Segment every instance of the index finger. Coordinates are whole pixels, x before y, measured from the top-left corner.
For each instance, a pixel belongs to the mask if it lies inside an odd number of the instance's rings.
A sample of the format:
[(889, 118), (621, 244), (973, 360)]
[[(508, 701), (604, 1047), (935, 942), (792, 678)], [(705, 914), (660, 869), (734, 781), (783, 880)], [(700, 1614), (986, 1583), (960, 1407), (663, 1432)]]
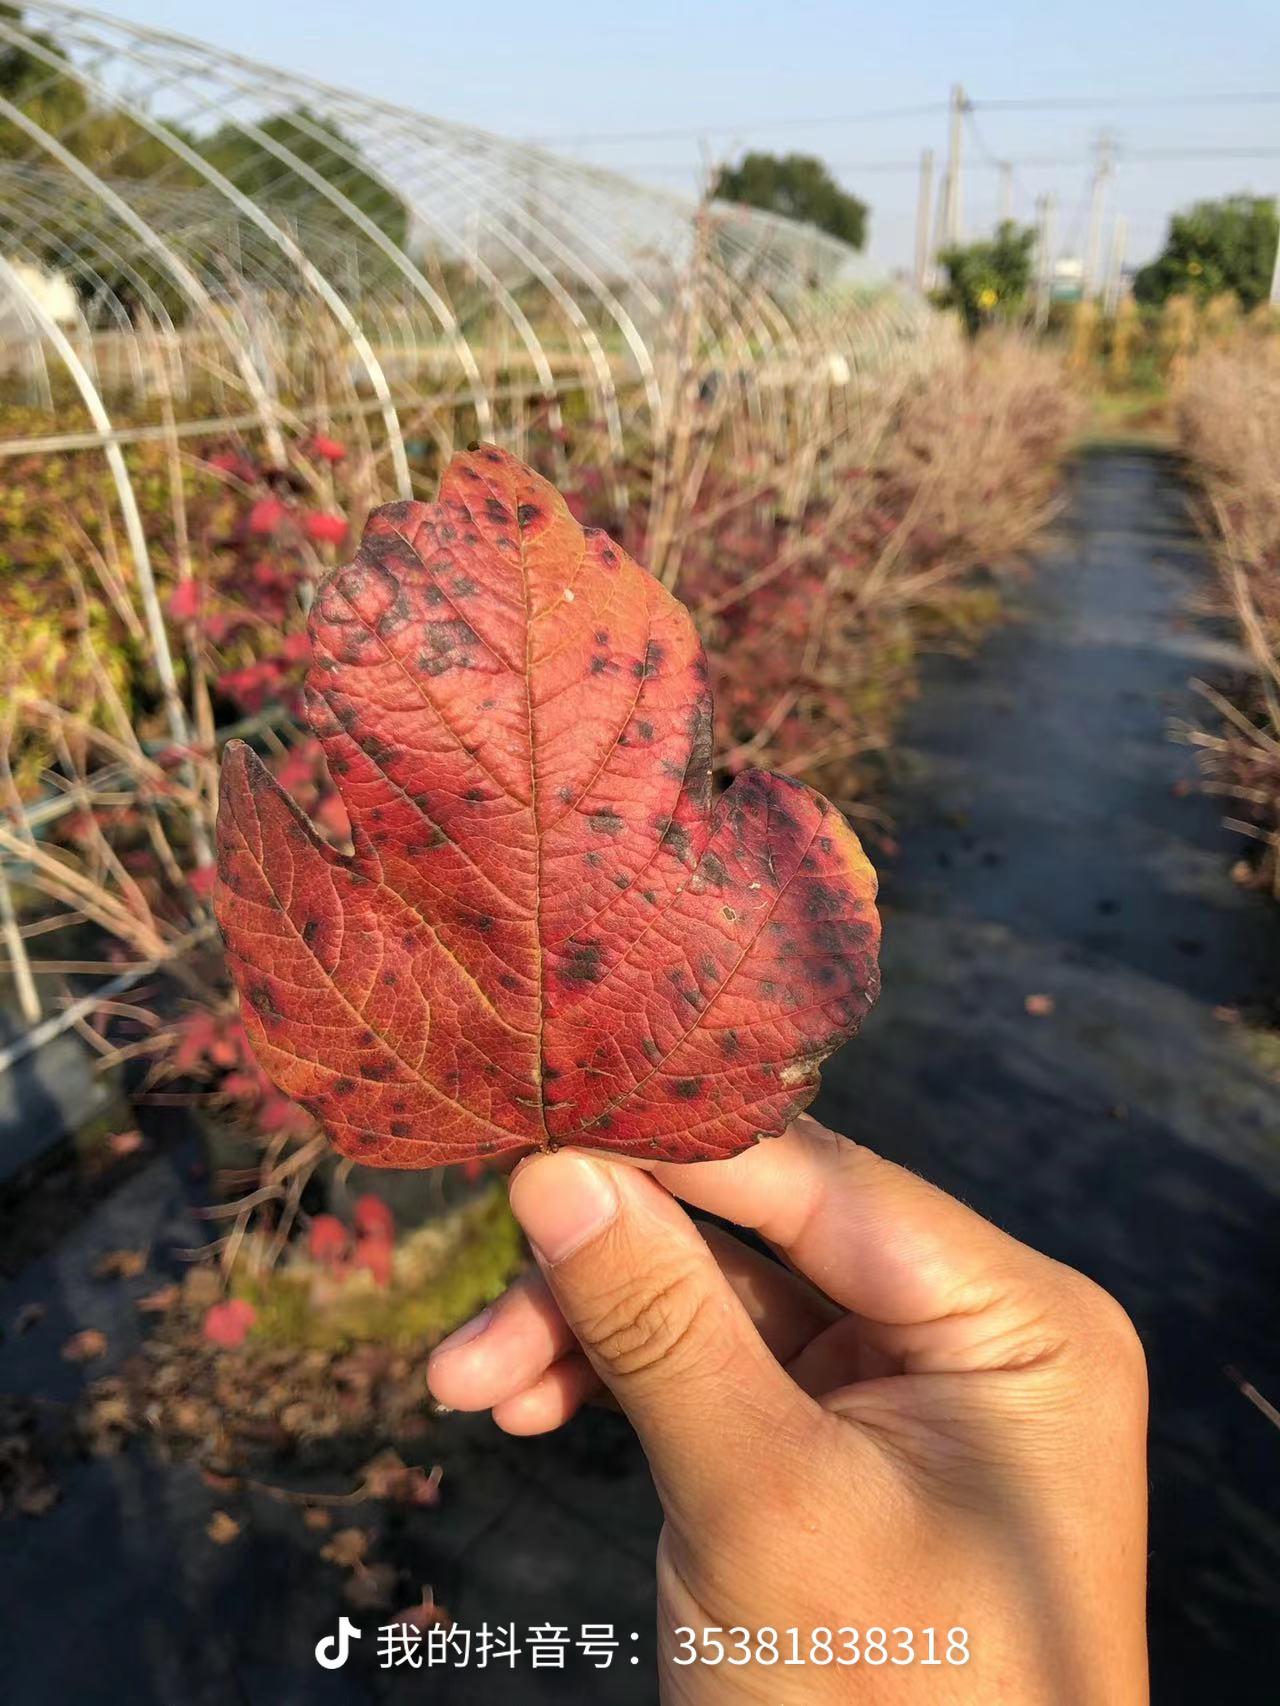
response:
[(952, 1197), (904, 1169), (803, 1115), (778, 1139), (766, 1140), (733, 1159), (683, 1166), (660, 1162), (649, 1169), (657, 1182), (686, 1203), (756, 1231), (831, 1299), (858, 1315), (886, 1324), (911, 1325), (980, 1311), (1059, 1266), (1017, 1242)]

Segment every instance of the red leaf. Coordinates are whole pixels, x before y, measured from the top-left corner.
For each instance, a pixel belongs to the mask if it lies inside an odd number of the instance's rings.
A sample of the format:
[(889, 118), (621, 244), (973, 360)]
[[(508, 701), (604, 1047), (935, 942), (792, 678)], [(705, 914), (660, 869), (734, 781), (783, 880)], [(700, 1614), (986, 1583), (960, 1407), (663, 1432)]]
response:
[(188, 579), (179, 583), (169, 598), (167, 606), (168, 614), (173, 621), (183, 621), (193, 619), (199, 615), (201, 603), (201, 590), (199, 584), (193, 579)]
[(303, 523), (304, 531), (312, 541), (327, 543), (340, 543), (345, 540), (348, 530), (348, 525), (344, 517), (338, 514), (317, 512), (306, 516)]
[(248, 515), (247, 524), (250, 534), (269, 535), (276, 531), (288, 514), (287, 507), (278, 499), (269, 497), (256, 500), (251, 507)]
[(346, 457), (346, 448), (341, 442), (322, 434), (316, 433), (311, 441), (311, 449), (314, 455), (333, 464), (342, 460)]
[(211, 865), (203, 865), (195, 868), (187, 874), (188, 886), (197, 897), (204, 898), (212, 893), (216, 875), (215, 868)]
[(197, 1012), (180, 1022), (176, 1029), (178, 1039), (173, 1053), (173, 1064), (178, 1072), (189, 1071), (206, 1057), (217, 1040), (219, 1034), (217, 1024), (212, 1015), (202, 1012)]
[(274, 1133), (295, 1130), (300, 1132), (308, 1128), (309, 1123), (307, 1115), (291, 1101), (282, 1096), (270, 1095), (263, 1101), (257, 1112), (257, 1121), (263, 1132)]
[(213, 468), (229, 474), (246, 483), (251, 483), (258, 478), (259, 470), (257, 465), (247, 457), (236, 451), (229, 450), (216, 452), (208, 457), (208, 463)]
[(485, 446), (452, 461), (436, 504), (396, 503), (374, 513), (357, 559), (324, 581), (311, 611), (307, 714), (351, 815), (355, 851), (347, 858), (323, 843), (247, 746), (233, 742), (224, 757), (216, 903), (251, 1043), (277, 1085), (322, 1120), (341, 1151), (370, 1164), (412, 1167), (566, 1143), (685, 1161), (726, 1156), (783, 1127), (814, 1095), (820, 1061), (854, 1031), (877, 991), (875, 876), (851, 830), (825, 800), (791, 778), (749, 771), (711, 803), (711, 699), (703, 653), (685, 609), (600, 531), (583, 532), (555, 490), (504, 451)]
[(354, 1204), (353, 1213), (354, 1225), (360, 1234), (392, 1242), (395, 1236), (395, 1220), (392, 1211), (382, 1199), (370, 1193), (361, 1195)]
[(206, 614), (204, 620), (204, 632), (209, 641), (215, 645), (222, 644), (236, 627), (242, 624), (244, 619), (234, 612), (214, 611)]
[(355, 1254), (355, 1263), (369, 1272), (377, 1285), (384, 1287), (390, 1285), (392, 1274), (392, 1245), (384, 1238), (370, 1235), (357, 1239)]
[(206, 1313), (203, 1324), (203, 1335), (206, 1340), (223, 1348), (235, 1348), (242, 1345), (256, 1319), (256, 1311), (253, 1305), (246, 1300), (233, 1298), (210, 1307)]
[(263, 1087), (255, 1077), (247, 1073), (231, 1072), (224, 1077), (219, 1087), (222, 1093), (233, 1100), (255, 1102), (261, 1097)]
[(317, 1263), (334, 1264), (345, 1258), (349, 1243), (349, 1235), (345, 1226), (336, 1216), (329, 1214), (319, 1214), (313, 1220), (309, 1228), (307, 1242), (308, 1254)]

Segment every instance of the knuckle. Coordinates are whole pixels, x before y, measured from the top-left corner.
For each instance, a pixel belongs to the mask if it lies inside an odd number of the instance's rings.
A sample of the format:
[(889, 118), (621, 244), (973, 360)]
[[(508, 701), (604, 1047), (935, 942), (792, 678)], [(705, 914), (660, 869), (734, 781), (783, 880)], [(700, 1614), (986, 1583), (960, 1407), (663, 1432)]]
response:
[(1104, 1367), (1111, 1373), (1145, 1385), (1146, 1377), (1145, 1351), (1137, 1331), (1128, 1313), (1114, 1296), (1097, 1283), (1080, 1274), (1073, 1274), (1072, 1297), (1073, 1337), (1089, 1360)]
[(684, 1368), (705, 1356), (713, 1339), (705, 1292), (695, 1267), (677, 1267), (663, 1274), (627, 1280), (599, 1301), (583, 1332), (590, 1348), (611, 1371), (623, 1377), (641, 1375), (662, 1363)]

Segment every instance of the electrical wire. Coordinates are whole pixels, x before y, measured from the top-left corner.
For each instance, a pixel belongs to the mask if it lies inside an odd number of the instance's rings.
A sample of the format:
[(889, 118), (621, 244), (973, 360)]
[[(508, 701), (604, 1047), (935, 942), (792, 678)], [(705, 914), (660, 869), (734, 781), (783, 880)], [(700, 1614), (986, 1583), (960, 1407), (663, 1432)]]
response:
[[(1210, 145), (1163, 149), (1159, 148), (1130, 149), (1118, 144), (1113, 151), (1114, 159), (1127, 165), (1164, 162), (1227, 159), (1280, 159), (1280, 147), (1268, 144), (1255, 147), (1243, 146), (1218, 147)], [(1087, 154), (1068, 155), (1032, 155), (1003, 159), (993, 155), (972, 163), (969, 169), (986, 171), (1001, 170), (1007, 165), (1017, 170), (1068, 169), (1093, 166), (1093, 159)], [(921, 160), (917, 157), (885, 160), (834, 160), (827, 162), (829, 170), (842, 174), (919, 173)], [(699, 162), (691, 161), (656, 161), (614, 165), (611, 169), (630, 175), (651, 174), (679, 175), (699, 169)], [(1032, 199), (1027, 185), (1020, 188), (1025, 199)]]
[(546, 134), (525, 138), (526, 142), (550, 146), (581, 146), (643, 141), (696, 139), (706, 136), (794, 128), (813, 128), (931, 116), (949, 111), (947, 102), (934, 102), (824, 117), (754, 119), (740, 124), (713, 124), (682, 128), (624, 132), (616, 131), (569, 134)]
[[(930, 116), (950, 111), (950, 102), (930, 102), (825, 116), (754, 117), (735, 123), (721, 123), (650, 130), (579, 133), (551, 133), (525, 138), (529, 142), (551, 146), (607, 145), (643, 141), (697, 139), (705, 136), (758, 132), (785, 129), (818, 128)], [(965, 99), (965, 109), (970, 115), (975, 111), (1081, 111), (1114, 108), (1150, 109), (1186, 107), (1280, 105), (1280, 91), (1249, 91), (1138, 95), (1053, 96)]]
[(1193, 93), (1144, 96), (1140, 95), (1037, 97), (979, 100), (967, 100), (969, 109), (1012, 111), (1050, 111), (1093, 110), (1111, 108), (1136, 108), (1187, 107), (1221, 105), (1280, 105), (1280, 92), (1261, 91), (1240, 93)]

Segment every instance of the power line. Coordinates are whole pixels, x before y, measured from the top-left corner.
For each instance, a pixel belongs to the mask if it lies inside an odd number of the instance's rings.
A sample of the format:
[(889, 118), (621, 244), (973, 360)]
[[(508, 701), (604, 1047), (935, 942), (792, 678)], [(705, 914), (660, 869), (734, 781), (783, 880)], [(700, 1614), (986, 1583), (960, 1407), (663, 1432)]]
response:
[[(1012, 217), (1012, 198), (1015, 191), (1024, 200), (1029, 199), (1029, 192), (1017, 174), (1017, 161), (998, 158), (988, 144), (974, 117), (971, 104), (967, 113), (969, 130), (987, 168), (1000, 171), (1004, 184), (1004, 194), (1002, 198), (1002, 217)], [(1010, 204), (1006, 213), (1003, 206), (1006, 201)]]
[(823, 117), (754, 119), (740, 124), (715, 124), (669, 129), (624, 132), (612, 131), (570, 134), (562, 133), (528, 137), (527, 141), (541, 145), (557, 145), (568, 146), (660, 140), (698, 139), (705, 136), (787, 128), (810, 128), (930, 116), (947, 110), (947, 102), (935, 102)]
[[(546, 133), (525, 139), (536, 144), (561, 146), (596, 145), (645, 141), (697, 139), (706, 136), (790, 129), (817, 128), (932, 116), (949, 111), (949, 102), (931, 102), (823, 116), (754, 117), (736, 123), (700, 125), (649, 130), (623, 131), (612, 130), (589, 133)], [(1226, 105), (1280, 105), (1280, 91), (1227, 92), (1016, 97), (966, 100), (968, 111), (1081, 111), (1108, 108), (1150, 109)]]
[[(1115, 149), (1115, 158), (1127, 164), (1226, 159), (1280, 159), (1280, 147), (1274, 145), (1217, 147), (1212, 145), (1162, 149), (1130, 149), (1118, 144)], [(1088, 154), (1062, 155), (1031, 155), (1002, 160), (988, 152), (987, 157), (971, 162), (971, 170), (1002, 171), (1007, 167), (1018, 169), (1067, 169), (1090, 166), (1092, 160)], [(836, 160), (828, 162), (829, 169), (842, 174), (917, 173), (920, 159)], [(633, 174), (684, 174), (699, 169), (699, 163), (691, 158), (687, 161), (640, 162), (613, 166), (613, 170)]]
[(1051, 110), (1064, 111), (1122, 107), (1150, 109), (1164, 107), (1187, 107), (1221, 105), (1265, 105), (1280, 104), (1280, 92), (1261, 91), (1240, 93), (1191, 93), (1187, 94), (1036, 97), (981, 100), (970, 101), (971, 107), (986, 110), (1016, 111)]
[(1280, 158), (1280, 147), (1272, 146), (1257, 147), (1237, 146), (1206, 146), (1191, 149), (1173, 148), (1160, 148), (1128, 151), (1121, 147), (1118, 151), (1119, 157), (1128, 162), (1150, 162), (1170, 160), (1230, 159), (1263, 159)]

